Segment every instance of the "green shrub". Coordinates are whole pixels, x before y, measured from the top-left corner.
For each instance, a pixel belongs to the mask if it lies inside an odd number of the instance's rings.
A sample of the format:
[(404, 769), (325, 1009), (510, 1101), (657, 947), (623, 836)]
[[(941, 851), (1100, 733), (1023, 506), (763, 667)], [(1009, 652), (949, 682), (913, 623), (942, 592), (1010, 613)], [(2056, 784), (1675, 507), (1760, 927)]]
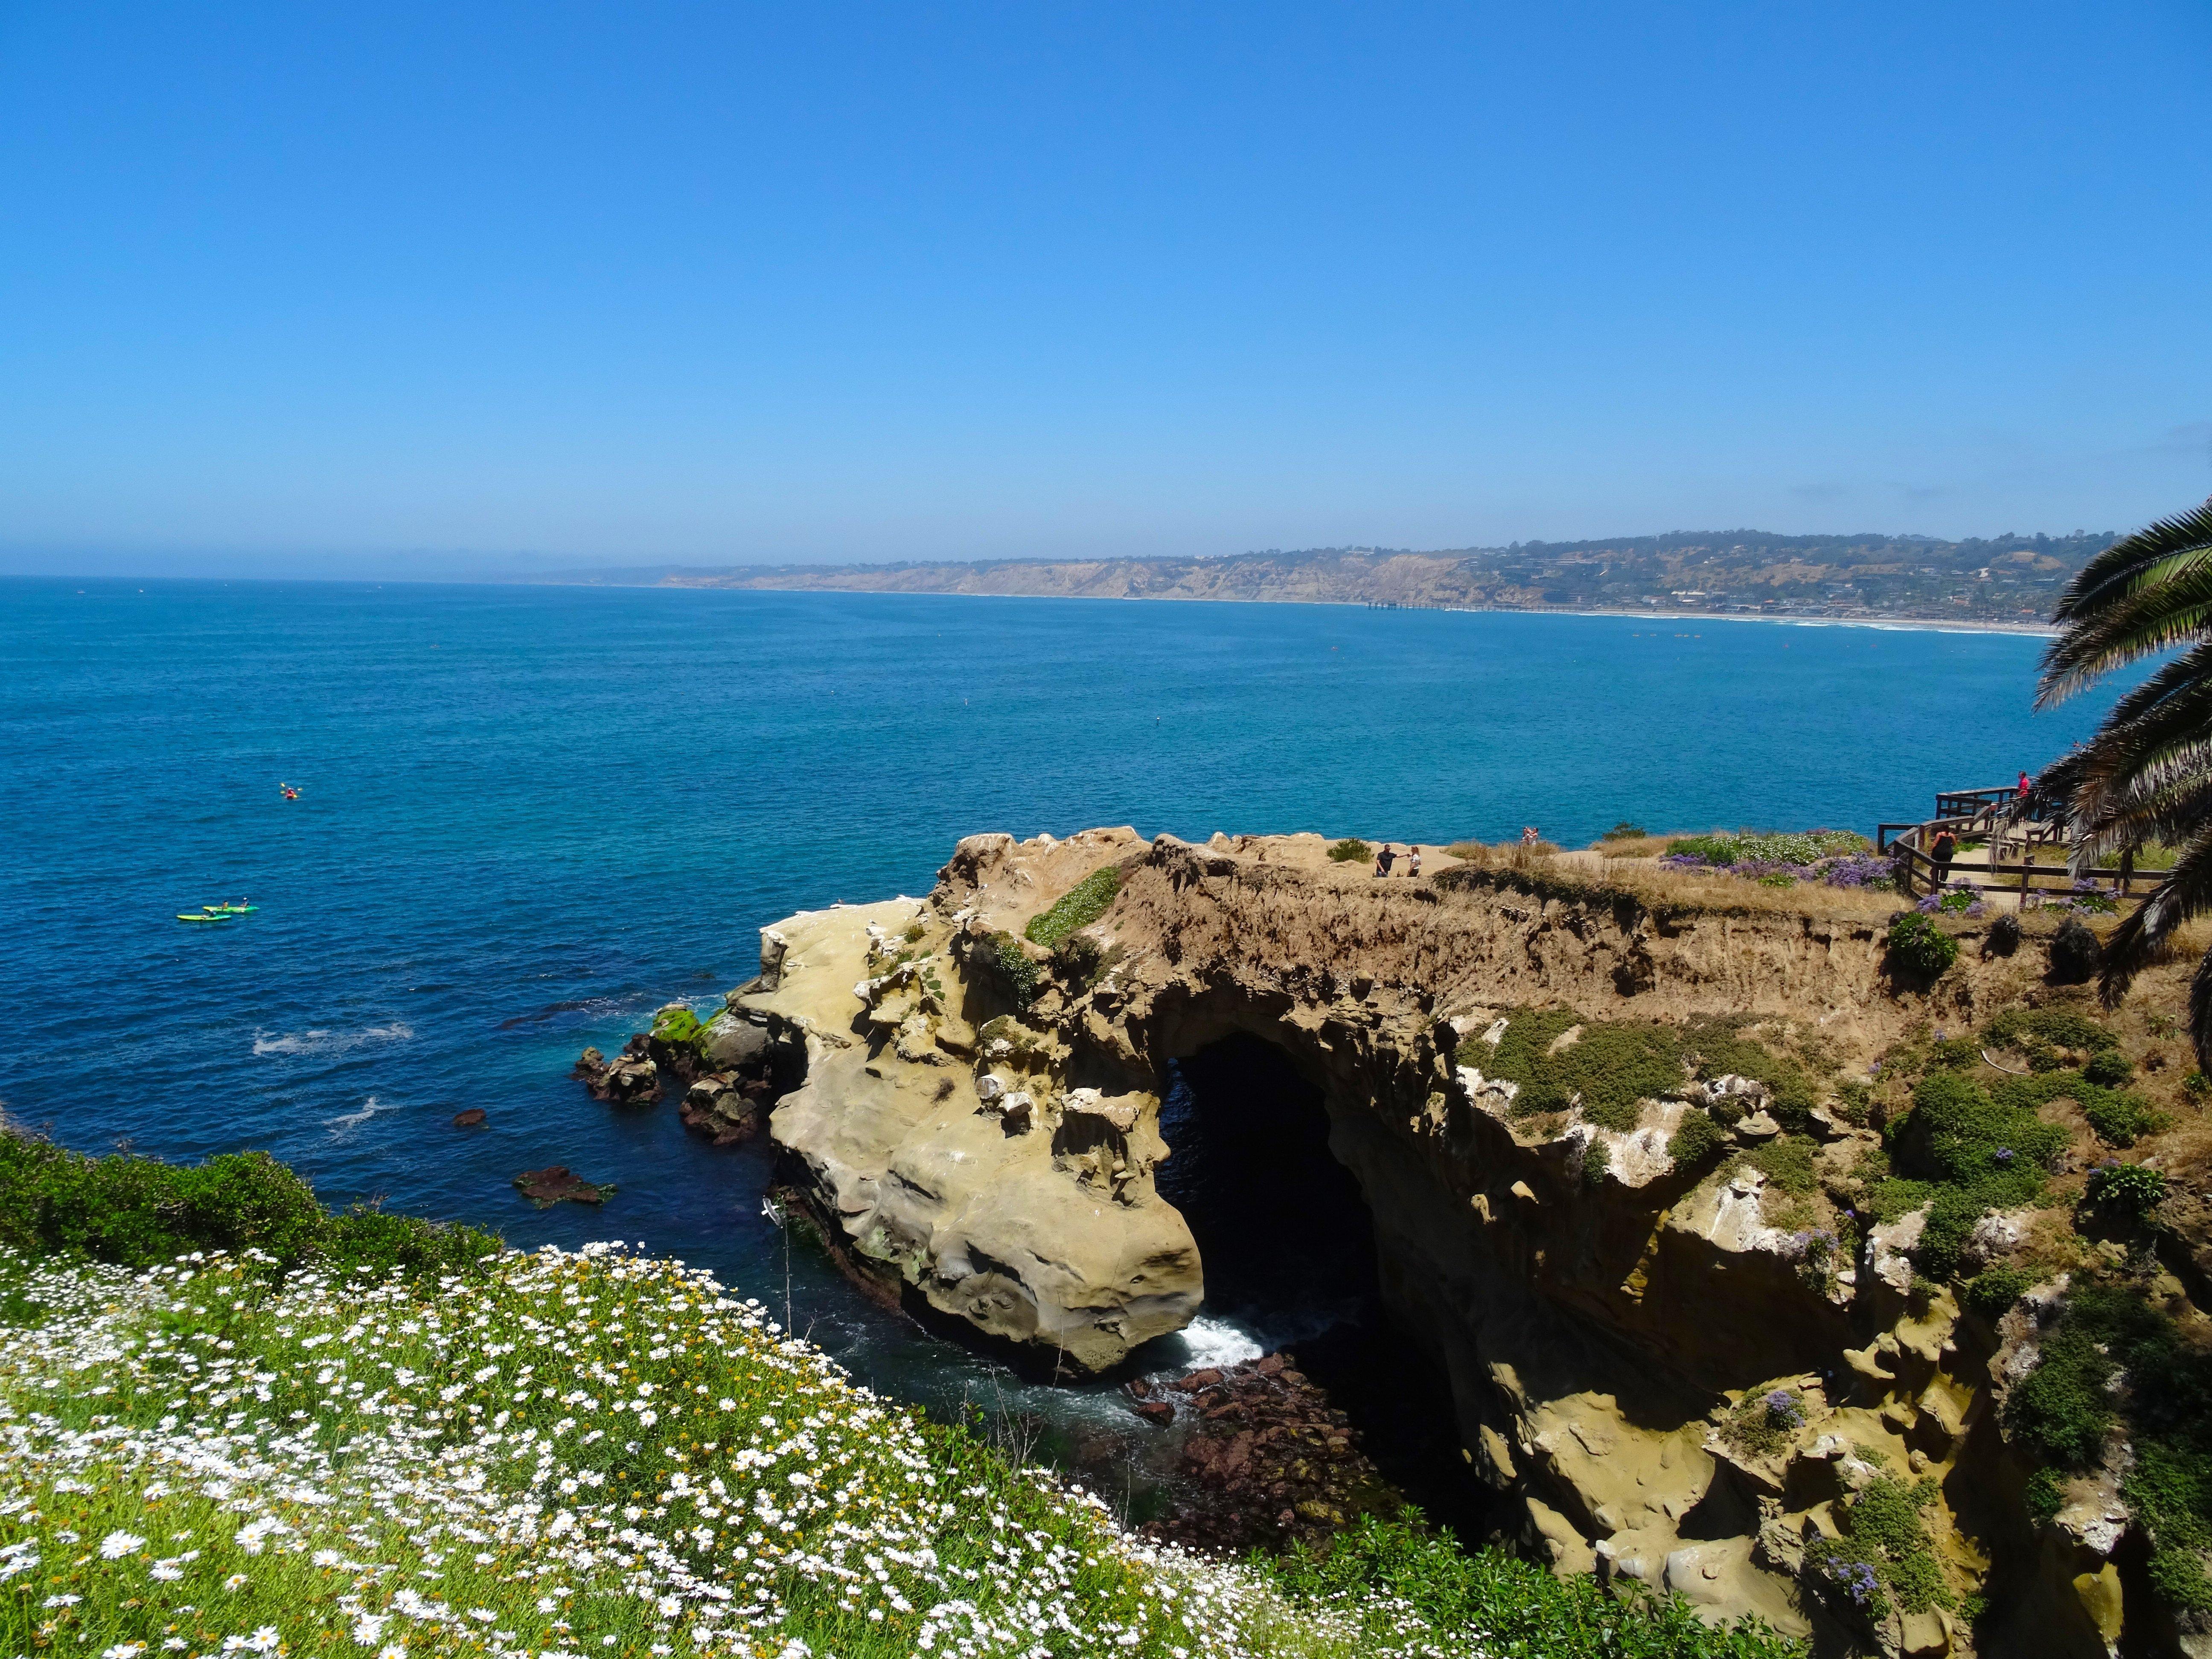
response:
[(1739, 1034), (1740, 1021), (1723, 1019), (1693, 1019), (1684, 1030), (1685, 1046), (1698, 1077), (1706, 1080), (1729, 1074), (1741, 1075), (1765, 1085), (1771, 1093), (1769, 1110), (1785, 1127), (1802, 1128), (1817, 1098), (1814, 1081), (1796, 1061)]
[(135, 1268), (151, 1267), (196, 1250), (261, 1251), (286, 1271), (312, 1258), (343, 1267), (357, 1264), (448, 1272), (500, 1246), (496, 1237), (475, 1229), (386, 1216), (368, 1209), (334, 1217), (319, 1203), (309, 1183), (264, 1152), (222, 1154), (191, 1167), (128, 1154), (89, 1158), (30, 1137), (0, 1132), (0, 1243), (33, 1256), (73, 1255)]
[(1328, 854), (1331, 860), (1338, 862), (1364, 862), (1374, 857), (1374, 850), (1367, 842), (1353, 838), (1345, 838), (1335, 842), (1328, 848)]
[(2201, 1070), (2192, 1068), (2183, 1079), (2181, 1086), (2185, 1094), (2193, 1102), (2202, 1103), (2208, 1095), (2212, 1095), (2212, 1079), (2208, 1079)]
[(1644, 827), (1622, 819), (1600, 836), (1601, 843), (1626, 840), (1638, 840), (1647, 838), (1649, 833)]
[(2097, 1461), (2115, 1418), (2106, 1385), (2116, 1366), (2082, 1332), (2063, 1328), (2043, 1342), (2039, 1365), (2014, 1389), (2006, 1404), (2007, 1425), (2032, 1453), (2067, 1468), (2087, 1468)]
[(1960, 1072), (1937, 1070), (1927, 1073), (1914, 1088), (1912, 1111), (1887, 1130), (1892, 1156), (1905, 1179), (1881, 1182), (1872, 1195), (1869, 1207), (1881, 1219), (1891, 1219), (1924, 1202), (1930, 1212), (1912, 1258), (1917, 1269), (1939, 1280), (1951, 1276), (1976, 1222), (1990, 1210), (2030, 1203), (2045, 1191), (2045, 1172), (2064, 1148), (2065, 1131), (2040, 1121), (2030, 1102), (2049, 1086), (2043, 1079), (2006, 1078), (1998, 1099)]
[(2033, 1275), (2021, 1269), (2006, 1265), (1987, 1268), (1966, 1285), (1961, 1298), (1969, 1309), (1993, 1321), (2006, 1314), (2033, 1282)]
[(2201, 1557), (2212, 1547), (2212, 1459), (2201, 1449), (2154, 1439), (2142, 1446), (2123, 1486), (2123, 1495), (2148, 1534), (2153, 1547), (2148, 1572), (2158, 1595), (2172, 1607), (2194, 1612), (2212, 1611), (2212, 1581), (2208, 1581)]
[(2030, 1476), (2023, 1492), (2023, 1505), (2029, 1516), (2039, 1523), (2046, 1523), (2055, 1518), (2064, 1504), (2065, 1481), (2062, 1474), (2051, 1468), (2040, 1468)]
[[(1993, 1047), (2015, 1049), (2033, 1058), (2039, 1050), (2069, 1049), (2098, 1053), (2115, 1048), (2118, 1036), (2094, 1019), (2075, 1010), (2064, 1008), (2011, 1008), (1999, 1014), (1984, 1030), (1984, 1040)], [(2055, 1059), (2050, 1063), (2055, 1066), (2063, 1061)]]
[(1668, 1141), (1668, 1155), (1677, 1166), (1684, 1170), (1694, 1169), (1711, 1159), (1726, 1143), (1727, 1138), (1706, 1112), (1693, 1108), (1687, 1111)]
[(1819, 1184), (1815, 1146), (1805, 1139), (1784, 1135), (1751, 1147), (1740, 1154), (1740, 1163), (1764, 1172), (1775, 1187), (1784, 1193), (1801, 1196), (1815, 1191)]
[(2167, 1195), (2167, 1182), (2159, 1170), (2141, 1164), (2108, 1164), (2091, 1171), (2087, 1191), (2089, 1201), (2140, 1218), (2149, 1214)]
[(2085, 1075), (2090, 1081), (2106, 1087), (2118, 1088), (2124, 1085), (2133, 1079), (2134, 1065), (2116, 1048), (2104, 1049), (2094, 1054), (2083, 1070)]
[(2107, 1385), (2116, 1371), (2126, 1368), (2139, 1422), (2135, 1437), (2138, 1449), (2179, 1431), (2191, 1437), (2204, 1432), (2206, 1405), (2212, 1402), (2212, 1372), (2204, 1356), (2182, 1340), (2172, 1321), (2148, 1304), (2136, 1289), (2085, 1285), (2069, 1296), (2061, 1319), (2041, 1343), (2039, 1362), (2009, 1395), (2005, 1411), (2006, 1426), (2039, 1460), (2066, 1468), (2087, 1468), (2100, 1460), (2106, 1436), (2116, 1424), (2116, 1401)]
[(1048, 949), (1103, 916), (1118, 894), (1121, 874), (1116, 866), (1109, 866), (1092, 872), (1040, 915), (1030, 920), (1024, 934), (1031, 942)]
[[(1513, 1111), (1522, 1117), (1565, 1110), (1577, 1096), (1589, 1121), (1620, 1132), (1635, 1127), (1640, 1100), (1662, 1095), (1686, 1081), (1680, 1033), (1669, 1027), (1644, 1022), (1580, 1022), (1571, 1009), (1516, 1012), (1494, 1053), (1475, 1038), (1462, 1046), (1461, 1060), (1519, 1086)], [(1550, 1045), (1579, 1023), (1583, 1028), (1574, 1043), (1555, 1054)]]
[(1017, 1005), (1025, 1006), (1036, 1000), (1042, 978), (1042, 968), (1023, 951), (1020, 941), (1009, 933), (1001, 931), (992, 933), (989, 939), (989, 961)]
[[(1601, 1587), (1593, 1575), (1557, 1578), (1547, 1568), (1497, 1550), (1466, 1551), (1449, 1534), (1430, 1532), (1413, 1510), (1391, 1522), (1364, 1515), (1321, 1554), (1299, 1547), (1279, 1560), (1255, 1559), (1254, 1565), (1297, 1601), (1334, 1611), (1354, 1605), (1376, 1607), (1379, 1621), (1393, 1605), (1408, 1607), (1433, 1629), (1463, 1632), (1492, 1653), (1577, 1659), (1799, 1659), (1804, 1650), (1753, 1617), (1708, 1626), (1680, 1598)], [(1388, 1627), (1378, 1622), (1370, 1632), (1370, 1645), (1379, 1649), (1389, 1641)]]
[(2099, 1137), (2113, 1146), (2130, 1147), (2142, 1138), (2164, 1128), (2168, 1121), (2166, 1115), (2151, 1108), (2145, 1097), (2133, 1091), (2099, 1091), (2094, 1098), (2084, 1097), (2081, 1102), (2085, 1117)]
[(1950, 967), (1956, 959), (1959, 947), (1956, 940), (1939, 929), (1929, 917), (1918, 912), (1909, 912), (1896, 918), (1891, 924), (1886, 939), (1890, 961), (1894, 966), (1920, 978), (1933, 980)]
[(1842, 1507), (1838, 1520), (1843, 1532), (1875, 1568), (1885, 1587), (1904, 1611), (1916, 1613), (1939, 1606), (1948, 1609), (1955, 1606), (1955, 1599), (1946, 1583), (1919, 1513), (1939, 1496), (1936, 1481), (1926, 1478), (1909, 1487), (1891, 1476), (1877, 1476)]

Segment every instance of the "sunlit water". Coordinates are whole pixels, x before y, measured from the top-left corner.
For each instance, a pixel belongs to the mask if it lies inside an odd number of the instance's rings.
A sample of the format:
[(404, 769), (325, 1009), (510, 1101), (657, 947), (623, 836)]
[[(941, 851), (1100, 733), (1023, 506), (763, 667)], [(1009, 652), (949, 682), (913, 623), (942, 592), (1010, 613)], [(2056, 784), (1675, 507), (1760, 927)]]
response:
[[(1097, 1456), (1133, 1422), (1109, 1395), (1023, 1386), (986, 1359), (873, 1308), (763, 1217), (763, 1150), (714, 1151), (682, 1131), (672, 1106), (621, 1114), (591, 1102), (567, 1073), (586, 1043), (609, 1048), (672, 998), (708, 1003), (753, 971), (758, 927), (799, 908), (925, 891), (958, 836), (1132, 823), (1146, 833), (1306, 830), (1439, 842), (1540, 830), (1571, 845), (1627, 817), (1651, 827), (1850, 825), (1922, 814), (1936, 787), (2002, 782), (2086, 733), (2102, 702), (2029, 715), (2036, 641), (2015, 636), (1359, 609), (576, 589), (0, 581), (10, 626), (0, 636), (0, 1100), (70, 1146), (102, 1151), (120, 1139), (171, 1158), (264, 1146), (310, 1176), (324, 1195), (493, 1225), (519, 1245), (618, 1236), (710, 1267), (845, 1358), (864, 1381), (932, 1405), (1045, 1412)], [(604, 1210), (529, 1208), (510, 1177), (552, 1161), (617, 1187)], [(1276, 1334), (1207, 1311), (1158, 1364), (1249, 1358)], [(216, 927), (186, 927), (175, 912), (246, 895), (260, 912)], [(464, 1107), (489, 1112), (483, 1130), (448, 1127)]]

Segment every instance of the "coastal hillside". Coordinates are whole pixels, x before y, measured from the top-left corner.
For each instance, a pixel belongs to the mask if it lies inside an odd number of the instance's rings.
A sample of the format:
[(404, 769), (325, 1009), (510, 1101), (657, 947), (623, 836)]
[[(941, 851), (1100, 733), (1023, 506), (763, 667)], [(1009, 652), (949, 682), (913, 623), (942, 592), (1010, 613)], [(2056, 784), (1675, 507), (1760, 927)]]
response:
[(1963, 621), (1990, 625), (2040, 625), (2068, 578), (2116, 538), (2111, 534), (2005, 536), (1957, 541), (1879, 535), (1796, 536), (1743, 530), (1427, 551), (1364, 548), (1256, 552), (1213, 558), (963, 562), (836, 566), (789, 565), (575, 573), (568, 580), (706, 587), (1284, 603), (1364, 604), (1433, 608), (1651, 611)]
[[(963, 840), (930, 897), (800, 914), (763, 932), (763, 967), (702, 1037), (767, 1057), (787, 1193), (846, 1268), (878, 1294), (1061, 1375), (1116, 1374), (1139, 1345), (1189, 1320), (1229, 1262), (1328, 1241), (1322, 1258), (1370, 1253), (1396, 1381), (1367, 1427), (1430, 1410), (1445, 1437), (1401, 1478), (1463, 1471), (1462, 1507), (1565, 1579), (1668, 1595), (1718, 1620), (1753, 1615), (1829, 1653), (2094, 1655), (2202, 1652), (2212, 1626), (2212, 1456), (2200, 1404), (2212, 1387), (2206, 1085), (2179, 1036), (2194, 946), (2156, 964), (2112, 1015), (2081, 982), (2112, 898), (2067, 886), (1984, 902), (1961, 892), (1907, 905), (1855, 835), (1618, 840), (1601, 849), (1431, 848), (1416, 877), (1360, 841), (1218, 836), (1205, 846), (1103, 829), (1066, 838)], [(1187, 1436), (1183, 1462), (1204, 1494), (1154, 1530), (1291, 1549), (1353, 1521), (1358, 1499), (1306, 1486), (1316, 1451), (1279, 1444), (1238, 1376), (1206, 1373), (1180, 1400), (1133, 1387), (1133, 1408)], [(1315, 1202), (1314, 1175), (1340, 1168), (1357, 1185), (1348, 1205)], [(1279, 1078), (1240, 1101), (1206, 1078)]]
[(608, 1244), (521, 1254), (481, 1233), (366, 1212), (331, 1217), (292, 1172), (260, 1154), (229, 1155), (189, 1170), (131, 1156), (85, 1159), (11, 1130), (0, 1139), (0, 1654), (232, 1659), (232, 1656), (456, 1656), (874, 1659), (915, 1655), (1325, 1659), (1518, 1652), (1654, 1659), (1787, 1659), (1790, 1645), (1754, 1628), (1708, 1629), (1680, 1604), (1619, 1600), (1500, 1555), (1471, 1556), (1413, 1524), (1368, 1522), (1321, 1559), (1246, 1565), (1197, 1556), (1133, 1535), (1114, 1504), (1022, 1458), (988, 1419), (945, 1425), (871, 1393), (750, 1297), (696, 1269)]

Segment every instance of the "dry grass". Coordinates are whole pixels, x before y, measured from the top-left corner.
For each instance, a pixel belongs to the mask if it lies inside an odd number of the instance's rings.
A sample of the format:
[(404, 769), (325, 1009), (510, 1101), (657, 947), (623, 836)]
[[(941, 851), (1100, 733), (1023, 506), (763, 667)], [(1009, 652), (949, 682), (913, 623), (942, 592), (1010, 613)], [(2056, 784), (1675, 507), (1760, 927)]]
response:
[(1588, 852), (1563, 854), (1537, 854), (1516, 842), (1493, 847), (1463, 842), (1449, 850), (1462, 861), (1462, 869), (1443, 872), (1443, 886), (1458, 884), (1448, 878), (1476, 879), (1475, 872), (1493, 872), (1508, 882), (1597, 902), (1625, 896), (1656, 912), (1788, 915), (1882, 924), (1905, 903), (1899, 896), (1805, 884), (1779, 889), (1722, 874), (1698, 875), (1666, 869), (1649, 858), (1611, 858)]
[(1591, 844), (1590, 850), (1610, 858), (1635, 858), (1655, 859), (1663, 854), (1673, 842), (1686, 838), (1689, 831), (1672, 834), (1626, 837), (1612, 840), (1602, 839)]

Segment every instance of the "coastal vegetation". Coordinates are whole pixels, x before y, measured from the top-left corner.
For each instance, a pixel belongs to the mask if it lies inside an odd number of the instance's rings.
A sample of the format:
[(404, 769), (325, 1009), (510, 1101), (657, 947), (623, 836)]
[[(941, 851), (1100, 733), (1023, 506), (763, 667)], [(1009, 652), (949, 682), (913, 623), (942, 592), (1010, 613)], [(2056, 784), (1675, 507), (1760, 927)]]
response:
[(1345, 838), (1334, 843), (1328, 848), (1329, 860), (1335, 862), (1364, 862), (1374, 856), (1374, 849), (1365, 842), (1353, 838)]
[(67, 1218), (88, 1193), (119, 1194), (140, 1225), (103, 1230), (15, 1220), (0, 1273), (0, 1636), (9, 1652), (81, 1651), (112, 1659), (175, 1654), (410, 1655), (1103, 1656), (1612, 1655), (1639, 1659), (1779, 1659), (1799, 1650), (1751, 1621), (1709, 1628), (1680, 1603), (1464, 1548), (1419, 1517), (1363, 1518), (1326, 1552), (1237, 1564), (1157, 1547), (1125, 1531), (1112, 1506), (962, 1424), (943, 1425), (858, 1387), (833, 1362), (705, 1273), (605, 1244), (519, 1253), (473, 1230), (407, 1223), (412, 1253), (361, 1248), (373, 1232), (320, 1210), (305, 1182), (258, 1154), (181, 1170), (146, 1158), (84, 1158), (13, 1133), (0, 1139), (0, 1169), (33, 1217)]
[(1121, 873), (1116, 866), (1108, 866), (1092, 872), (1027, 924), (1024, 935), (1031, 942), (1050, 950), (1072, 934), (1101, 919), (1112, 904), (1120, 889)]

